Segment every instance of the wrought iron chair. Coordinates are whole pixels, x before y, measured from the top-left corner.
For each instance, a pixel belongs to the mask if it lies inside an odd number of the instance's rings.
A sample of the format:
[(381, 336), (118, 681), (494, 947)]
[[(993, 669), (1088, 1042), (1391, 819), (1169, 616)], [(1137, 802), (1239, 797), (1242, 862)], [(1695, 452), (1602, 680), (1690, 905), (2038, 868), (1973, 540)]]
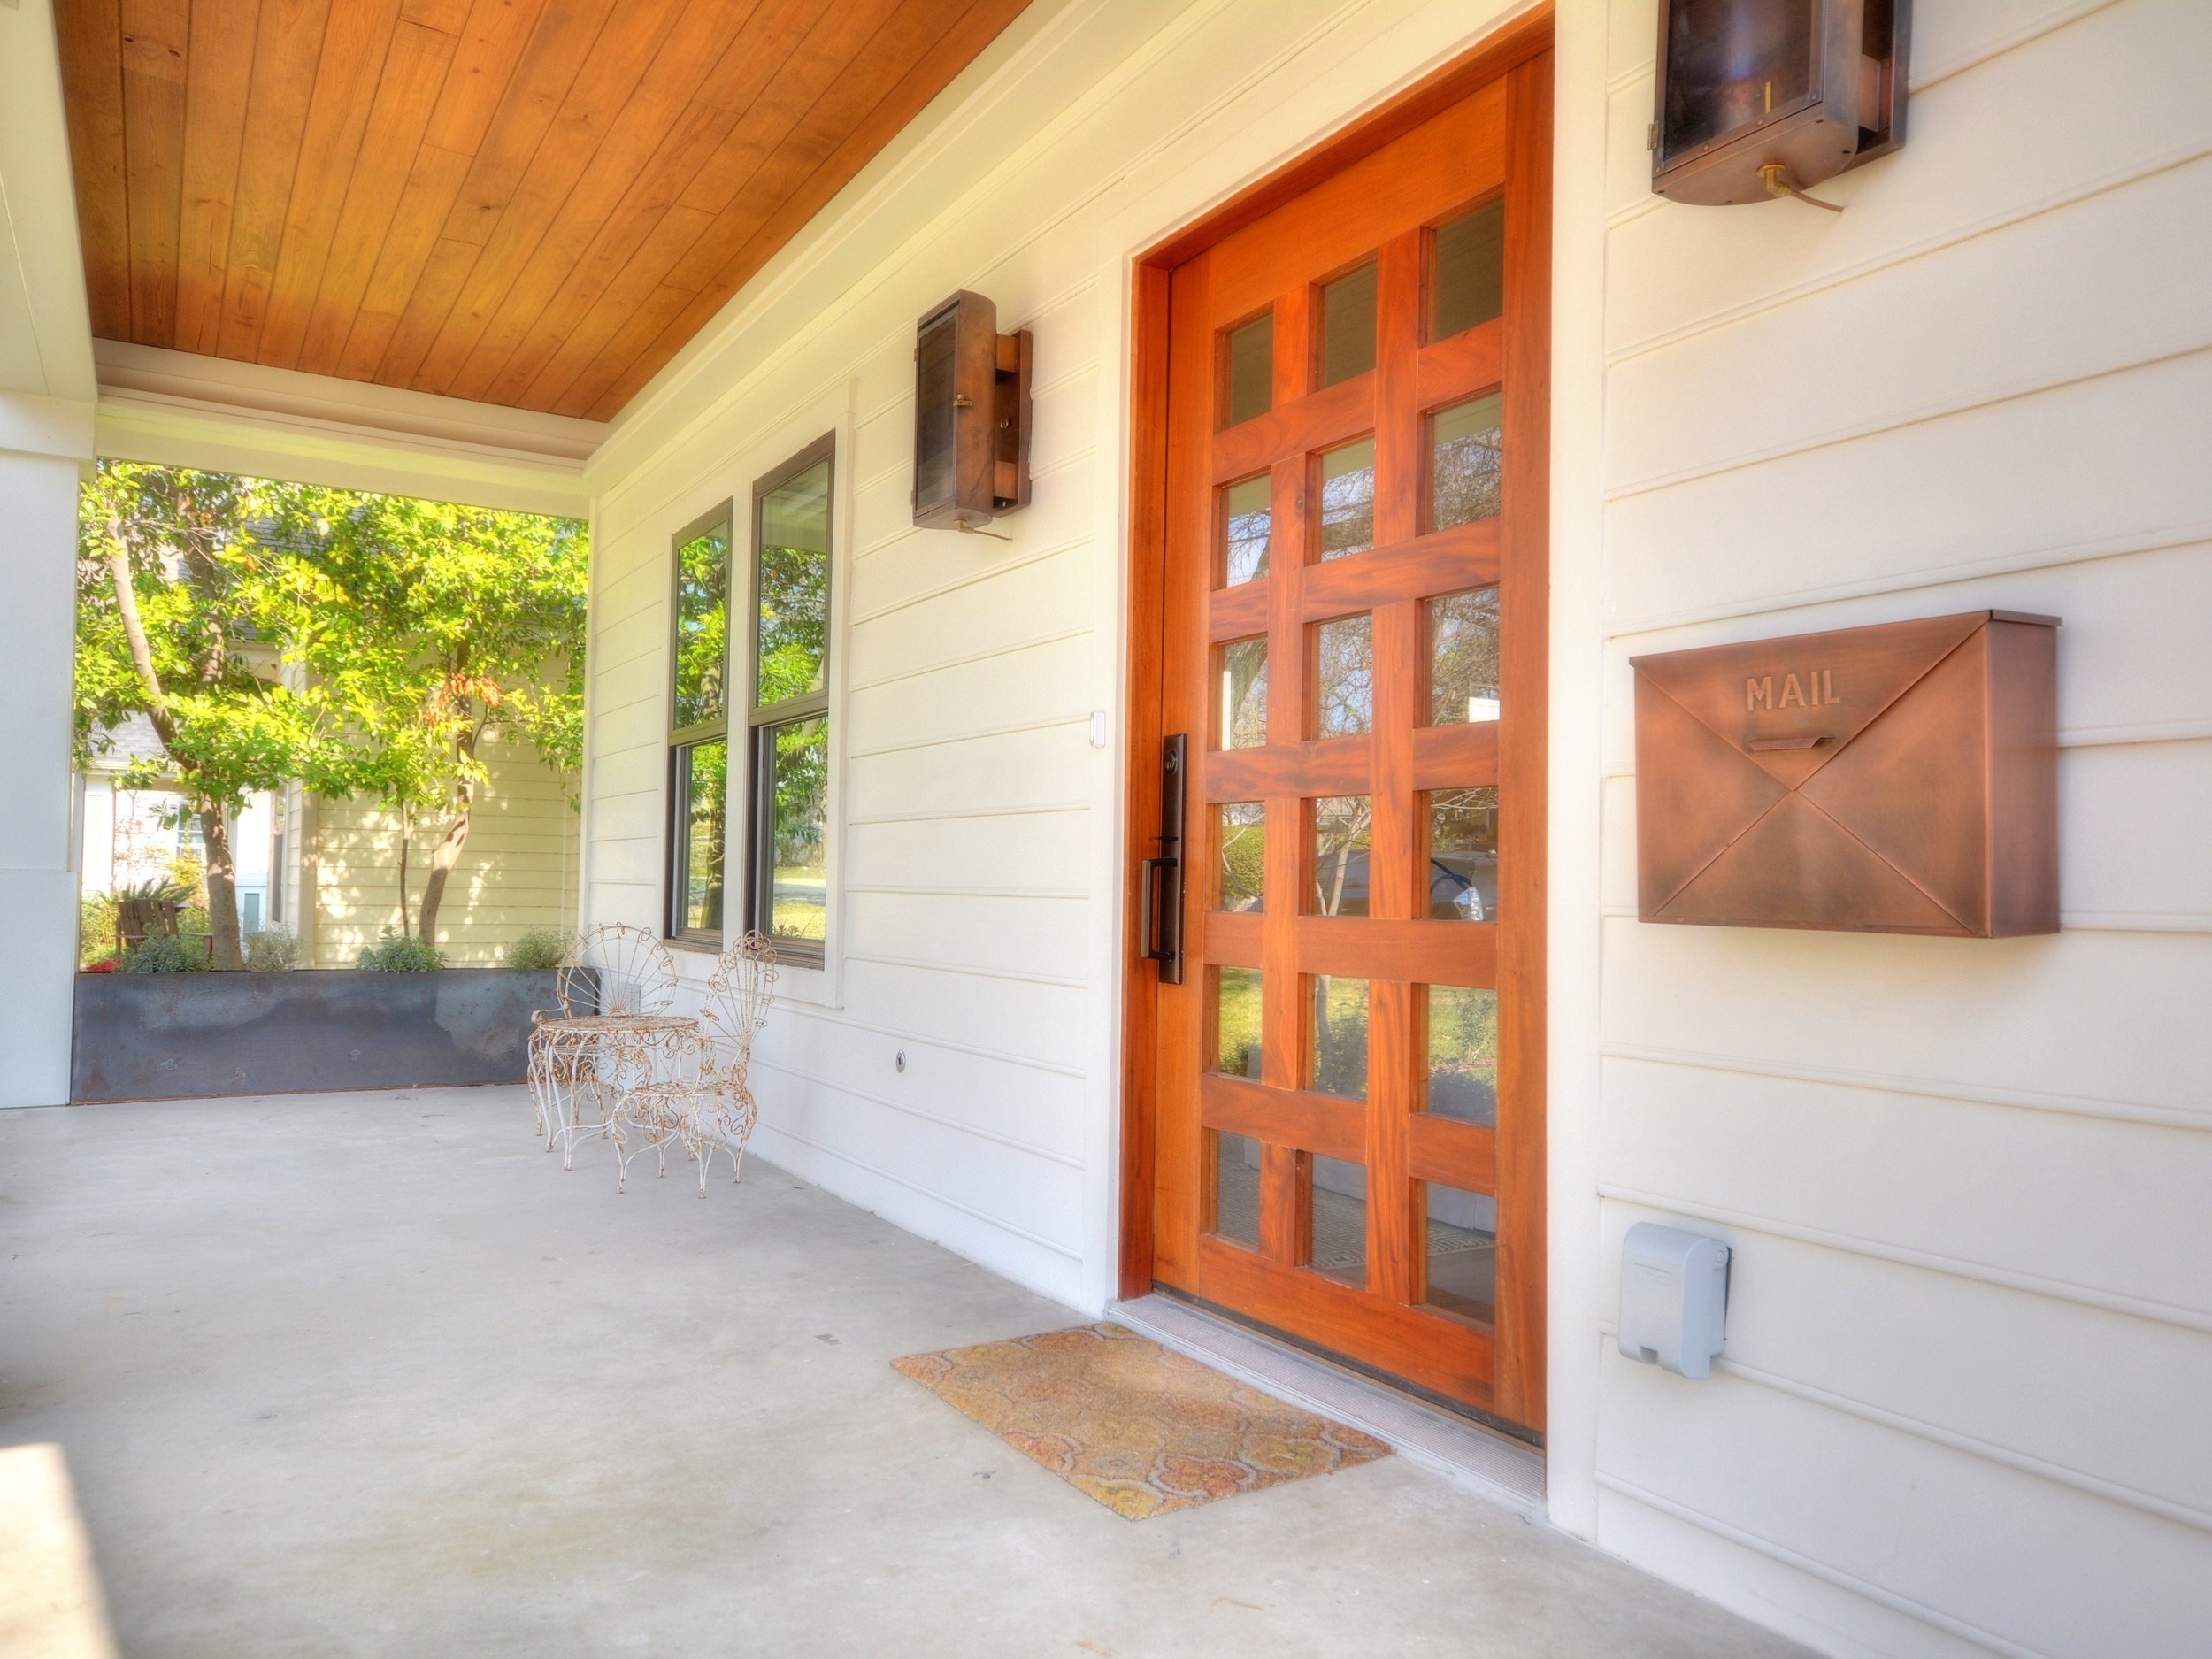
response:
[[(733, 1184), (741, 1179), (741, 1157), (758, 1116), (748, 1079), (752, 1044), (770, 1012), (776, 974), (776, 954), (767, 940), (755, 931), (725, 951), (705, 988), (696, 1033), (670, 1076), (624, 1089), (618, 1110), (624, 1119), (639, 1129), (642, 1144), (655, 1148), (664, 1177), (668, 1143), (678, 1141), (698, 1166), (700, 1195), (703, 1198), (710, 1162), (718, 1151), (732, 1158)], [(625, 1175), (631, 1153), (618, 1139)]]
[(693, 1021), (672, 1013), (677, 981), (673, 960), (664, 943), (645, 930), (626, 924), (603, 924), (580, 935), (556, 977), (559, 1010), (534, 1012), (527, 1075), (547, 1150), (562, 1144), (565, 1170), (572, 1168), (573, 1148), (580, 1141), (603, 1135), (621, 1145), (620, 1099), (624, 1091), (668, 1070), (664, 1063), (695, 1029)]

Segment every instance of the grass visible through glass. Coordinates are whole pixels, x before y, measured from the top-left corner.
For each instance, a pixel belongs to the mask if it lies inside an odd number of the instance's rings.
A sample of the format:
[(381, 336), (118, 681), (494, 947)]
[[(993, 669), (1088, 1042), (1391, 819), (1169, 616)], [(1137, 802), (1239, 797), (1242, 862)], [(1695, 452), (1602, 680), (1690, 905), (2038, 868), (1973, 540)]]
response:
[(1366, 1099), (1369, 1010), (1369, 982), (1364, 979), (1318, 974), (1310, 980), (1309, 1088), (1352, 1101)]
[(1434, 1115), (1463, 1122), (1494, 1126), (1496, 1120), (1497, 1002), (1494, 989), (1430, 985), (1427, 988), (1428, 1064), (1426, 1110)]
[(1216, 1071), (1222, 1074), (1259, 1080), (1262, 1075), (1262, 974), (1258, 969), (1223, 966), (1212, 970), (1215, 979)]

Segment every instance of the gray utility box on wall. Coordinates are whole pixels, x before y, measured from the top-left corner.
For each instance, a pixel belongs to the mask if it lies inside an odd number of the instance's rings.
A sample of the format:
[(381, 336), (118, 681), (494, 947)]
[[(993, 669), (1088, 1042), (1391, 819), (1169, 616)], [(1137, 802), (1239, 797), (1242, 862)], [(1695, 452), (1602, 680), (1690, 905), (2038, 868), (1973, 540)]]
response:
[(1724, 1344), (1730, 1248), (1719, 1239), (1651, 1223), (1632, 1225), (1624, 1244), (1618, 1345), (1624, 1356), (1694, 1379), (1706, 1379)]

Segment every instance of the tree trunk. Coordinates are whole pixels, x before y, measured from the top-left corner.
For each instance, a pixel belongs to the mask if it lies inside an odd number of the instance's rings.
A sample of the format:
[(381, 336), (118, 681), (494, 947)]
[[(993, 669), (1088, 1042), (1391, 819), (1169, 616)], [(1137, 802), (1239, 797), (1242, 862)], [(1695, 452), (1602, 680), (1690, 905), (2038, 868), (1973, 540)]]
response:
[(472, 808), (473, 786), (465, 784), (457, 790), (457, 813), (446, 833), (432, 855), (429, 872), (420, 903), (419, 937), (426, 943), (434, 944), (436, 918), (449, 877), (460, 858), (469, 834)]
[(205, 884), (211, 921), (213, 967), (234, 972), (243, 967), (234, 873), (227, 814), (220, 804), (203, 804), (200, 814), (206, 855)]
[(403, 802), (400, 804), (401, 840), (399, 853), (398, 887), (400, 910), (401, 933), (407, 936), (411, 931), (409, 907), (410, 854), (411, 841), (411, 809)]
[[(470, 830), (475, 786), (465, 771), (454, 791), (454, 818), (431, 857), (430, 871), (419, 910), (419, 924), (418, 938), (434, 948), (436, 918), (449, 876), (462, 855)], [(472, 725), (457, 744), (457, 757), (464, 767), (472, 761), (480, 733)]]

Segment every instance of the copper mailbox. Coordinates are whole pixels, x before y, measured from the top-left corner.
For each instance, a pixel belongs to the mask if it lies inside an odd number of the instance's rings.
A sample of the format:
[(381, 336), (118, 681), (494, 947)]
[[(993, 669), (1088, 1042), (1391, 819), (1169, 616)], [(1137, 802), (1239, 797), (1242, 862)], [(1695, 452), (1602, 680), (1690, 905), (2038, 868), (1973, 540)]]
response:
[(1639, 912), (1641, 920), (1989, 937), (2057, 932), (2055, 618), (1980, 610), (1967, 614), (1635, 657)]

